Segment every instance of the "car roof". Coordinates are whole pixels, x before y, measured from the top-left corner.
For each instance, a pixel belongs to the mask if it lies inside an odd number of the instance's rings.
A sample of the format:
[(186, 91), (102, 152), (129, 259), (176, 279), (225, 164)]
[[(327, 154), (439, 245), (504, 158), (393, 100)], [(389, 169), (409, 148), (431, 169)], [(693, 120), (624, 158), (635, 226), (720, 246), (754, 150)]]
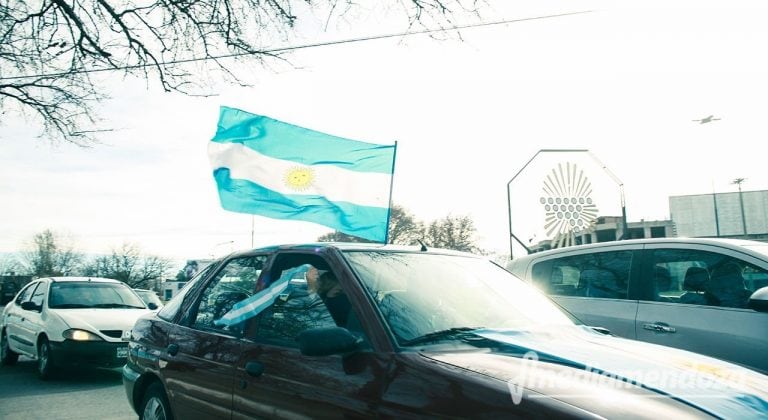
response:
[[(768, 247), (768, 243), (751, 240), (723, 238), (703, 238), (681, 237), (674, 237), (670, 238), (652, 238), (621, 240), (579, 245), (572, 246), (547, 250), (526, 255), (517, 259), (526, 259), (573, 251), (581, 251), (598, 250), (603, 248), (629, 246), (638, 246), (654, 244), (672, 244), (683, 245), (687, 244), (696, 245), (706, 245), (725, 246), (731, 248), (735, 248), (748, 249), (752, 247)], [(753, 251), (753, 252), (767, 256), (764, 252)]]
[(107, 283), (117, 283), (122, 284), (122, 282), (118, 280), (106, 278), (96, 277), (72, 276), (68, 276), (64, 277), (46, 277), (53, 282), (84, 282)]
[(406, 252), (448, 255), (469, 256), (479, 257), (478, 255), (465, 252), (425, 246), (412, 246), (370, 243), (336, 242), (314, 242), (316, 243), (286, 244), (269, 246), (233, 252), (230, 256), (246, 255), (257, 252), (272, 252), (280, 250), (289, 250), (304, 251), (308, 250), (319, 251), (325, 249), (335, 249), (341, 251), (368, 251), (391, 252)]

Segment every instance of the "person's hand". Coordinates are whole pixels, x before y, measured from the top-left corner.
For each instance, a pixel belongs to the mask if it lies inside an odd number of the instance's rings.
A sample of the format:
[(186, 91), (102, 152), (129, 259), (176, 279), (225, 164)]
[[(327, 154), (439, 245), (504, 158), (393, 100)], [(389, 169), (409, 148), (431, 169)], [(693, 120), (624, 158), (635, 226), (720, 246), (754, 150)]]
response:
[(319, 276), (318, 269), (311, 265), (305, 274), (305, 278), (307, 282), (308, 288), (309, 290), (313, 291), (317, 290), (317, 280)]

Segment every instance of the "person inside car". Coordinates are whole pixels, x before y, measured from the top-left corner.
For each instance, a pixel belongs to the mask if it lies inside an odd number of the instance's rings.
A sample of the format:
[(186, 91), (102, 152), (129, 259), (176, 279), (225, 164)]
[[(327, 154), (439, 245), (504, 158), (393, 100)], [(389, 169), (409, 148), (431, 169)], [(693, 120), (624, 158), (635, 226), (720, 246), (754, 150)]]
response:
[(341, 327), (346, 327), (349, 316), (351, 305), (338, 280), (332, 272), (328, 271), (318, 276), (316, 292), (328, 309), (336, 324)]
[(746, 308), (751, 293), (745, 286), (745, 282), (742, 273), (742, 268), (735, 262), (730, 261), (713, 269), (710, 279), (706, 286), (705, 294), (710, 305), (737, 308)]

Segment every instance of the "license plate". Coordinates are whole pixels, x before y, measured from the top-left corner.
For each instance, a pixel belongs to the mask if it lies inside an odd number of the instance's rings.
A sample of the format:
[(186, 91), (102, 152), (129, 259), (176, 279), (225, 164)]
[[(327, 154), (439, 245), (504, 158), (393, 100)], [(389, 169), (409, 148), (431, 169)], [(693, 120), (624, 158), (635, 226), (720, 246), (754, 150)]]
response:
[(125, 347), (118, 347), (116, 357), (119, 358), (127, 358), (128, 354), (128, 348), (124, 346)]

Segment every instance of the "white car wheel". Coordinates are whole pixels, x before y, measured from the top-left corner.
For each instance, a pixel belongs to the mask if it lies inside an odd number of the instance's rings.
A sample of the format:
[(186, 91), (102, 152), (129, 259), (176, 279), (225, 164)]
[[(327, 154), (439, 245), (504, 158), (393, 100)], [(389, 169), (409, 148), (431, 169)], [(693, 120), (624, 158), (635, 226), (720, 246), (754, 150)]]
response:
[(38, 348), (38, 374), (41, 380), (45, 380), (49, 379), (53, 376), (54, 370), (54, 360), (49, 341), (45, 338), (41, 338)]

